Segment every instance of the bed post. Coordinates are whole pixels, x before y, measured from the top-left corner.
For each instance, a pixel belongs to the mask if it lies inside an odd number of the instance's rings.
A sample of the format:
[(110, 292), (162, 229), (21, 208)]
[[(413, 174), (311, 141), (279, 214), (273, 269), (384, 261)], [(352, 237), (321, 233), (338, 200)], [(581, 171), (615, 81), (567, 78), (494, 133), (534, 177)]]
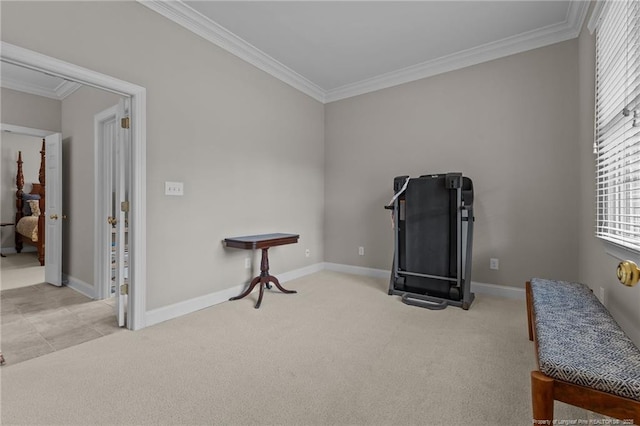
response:
[(45, 138), (42, 141), (42, 147), (40, 152), (41, 158), (39, 173), (38, 177), (40, 185), (39, 191), (40, 199), (39, 204), (41, 213), (41, 217), (45, 215), (45, 196), (46, 190), (45, 186), (46, 174), (45, 160), (46, 162), (45, 143)]
[(46, 191), (45, 184), (46, 176), (45, 171), (46, 149), (45, 140), (43, 137), (42, 141), (42, 145), (40, 153), (41, 155), (41, 161), (39, 171), (39, 181), (41, 185), (40, 192), (40, 198), (39, 202), (40, 210), (40, 215), (38, 218), (38, 241), (37, 248), (40, 265), (44, 266), (45, 258), (45, 218), (45, 195)]
[(46, 174), (45, 160), (46, 162), (45, 144), (45, 140), (43, 137), (42, 141), (42, 145), (40, 153), (41, 157), (38, 179), (39, 179), (40, 187), (38, 193), (40, 196), (39, 205), (41, 213), (41, 217), (45, 215), (45, 196), (46, 190), (45, 186)]
[(21, 205), (22, 203), (22, 197), (24, 184), (24, 180), (22, 164), (23, 164), (21, 151), (18, 152), (17, 169), (16, 182), (17, 190), (16, 195)]
[(42, 141), (42, 145), (40, 153), (41, 155), (41, 162), (39, 170), (39, 181), (43, 188), (45, 188), (45, 156), (46, 158), (45, 151), (45, 140), (43, 137)]
[[(23, 194), (24, 180), (22, 164), (23, 164), (21, 150), (18, 153), (17, 167), (16, 184), (17, 188), (16, 195), (16, 206), (15, 223), (17, 224), (22, 217), (23, 199)], [(18, 232), (15, 232), (15, 244), (16, 252), (20, 253), (23, 247), (22, 241)]]

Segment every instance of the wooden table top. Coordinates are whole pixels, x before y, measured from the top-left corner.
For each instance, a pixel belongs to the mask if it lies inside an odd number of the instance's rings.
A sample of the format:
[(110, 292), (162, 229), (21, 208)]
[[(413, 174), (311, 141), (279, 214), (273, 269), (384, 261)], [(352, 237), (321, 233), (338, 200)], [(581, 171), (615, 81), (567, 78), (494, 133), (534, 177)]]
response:
[(269, 234), (265, 234), (226, 238), (224, 240), (227, 247), (230, 247), (244, 249), (261, 249), (281, 245), (297, 243), (299, 238), (299, 234), (277, 233), (271, 233)]

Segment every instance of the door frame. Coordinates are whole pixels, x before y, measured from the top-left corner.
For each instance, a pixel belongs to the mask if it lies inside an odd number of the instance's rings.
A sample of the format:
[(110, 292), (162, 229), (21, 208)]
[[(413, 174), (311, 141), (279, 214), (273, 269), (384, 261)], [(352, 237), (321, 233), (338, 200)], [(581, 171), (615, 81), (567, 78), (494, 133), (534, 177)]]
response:
[(129, 223), (129, 301), (132, 313), (127, 322), (127, 328), (137, 330), (145, 327), (146, 301), (146, 171), (146, 88), (64, 61), (2, 41), (0, 47), (0, 60), (49, 74), (131, 98), (131, 185)]
[(94, 115), (94, 168), (96, 175), (94, 182), (95, 203), (94, 228), (94, 240), (96, 243), (94, 251), (94, 282), (96, 286), (96, 298), (101, 299), (107, 298), (111, 296), (110, 287), (110, 268), (107, 267), (106, 259), (110, 258), (111, 253), (107, 248), (108, 239), (105, 230), (105, 218), (104, 213), (107, 208), (111, 184), (104, 178), (108, 175), (107, 171), (109, 158), (105, 154), (105, 148), (104, 129), (106, 124), (116, 120), (117, 106), (113, 106)]
[[(38, 139), (41, 141), (37, 144), (40, 146), (42, 139), (48, 136), (59, 132), (47, 130), (14, 125), (0, 122), (0, 132), (8, 132), (19, 135), (30, 136)], [(35, 248), (31, 246), (23, 246), (23, 253), (30, 249)], [(46, 226), (45, 228), (45, 236), (46, 234)], [(12, 253), (16, 251), (13, 249)], [(45, 239), (46, 242), (46, 236)]]
[[(61, 272), (59, 273), (51, 274), (51, 267), (59, 268), (61, 265), (62, 251), (61, 236), (60, 234), (59, 245), (55, 243), (58, 253), (56, 254), (57, 262), (52, 265), (51, 261), (51, 245), (45, 252), (45, 282), (59, 287), (63, 285), (63, 277)], [(60, 135), (60, 146), (61, 148), (62, 136), (61, 132), (18, 126), (4, 123), (0, 123), (0, 131), (5, 131), (17, 134), (29, 136), (40, 139), (44, 139), (54, 135)], [(45, 243), (51, 241), (49, 230), (50, 226), (49, 219), (45, 216)], [(51, 184), (47, 169), (45, 175), (50, 186)], [(55, 275), (57, 279), (46, 281), (51, 275)], [(58, 157), (58, 165), (61, 165), (61, 157)], [(62, 179), (54, 179), (54, 181), (60, 183)], [(59, 221), (62, 221), (62, 212), (58, 211), (61, 217)], [(46, 201), (45, 206), (50, 205)], [(47, 167), (51, 164), (47, 162)], [(61, 187), (56, 190), (61, 191)], [(48, 214), (48, 210), (43, 213)], [(46, 187), (49, 188), (48, 184)], [(48, 190), (46, 193), (49, 194)]]

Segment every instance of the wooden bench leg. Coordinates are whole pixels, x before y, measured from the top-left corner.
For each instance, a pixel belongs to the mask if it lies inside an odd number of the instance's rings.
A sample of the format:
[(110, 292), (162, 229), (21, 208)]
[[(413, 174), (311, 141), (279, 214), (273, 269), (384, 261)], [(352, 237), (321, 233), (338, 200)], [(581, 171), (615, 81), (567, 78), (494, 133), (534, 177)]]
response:
[(530, 281), (526, 281), (526, 304), (527, 310), (528, 332), (529, 341), (533, 341), (533, 327), (532, 320), (533, 322), (532, 313), (532, 293)]
[(550, 425), (553, 423), (554, 409), (554, 380), (538, 371), (531, 371), (531, 387), (533, 414), (533, 424), (543, 425), (545, 424)]

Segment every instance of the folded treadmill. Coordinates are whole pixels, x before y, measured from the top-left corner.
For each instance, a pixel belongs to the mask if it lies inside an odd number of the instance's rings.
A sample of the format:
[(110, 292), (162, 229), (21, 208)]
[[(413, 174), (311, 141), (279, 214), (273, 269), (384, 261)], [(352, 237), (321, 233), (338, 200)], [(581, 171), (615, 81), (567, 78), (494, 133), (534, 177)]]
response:
[(445, 309), (449, 304), (468, 310), (474, 298), (474, 294), (470, 291), (471, 279), (472, 249), (474, 217), (473, 212), (473, 184), (471, 180), (460, 173), (424, 175), (416, 178), (401, 176), (394, 178), (394, 196), (390, 204), (385, 208), (393, 211), (394, 234), (395, 248), (388, 295), (399, 295), (404, 303), (431, 309)]

